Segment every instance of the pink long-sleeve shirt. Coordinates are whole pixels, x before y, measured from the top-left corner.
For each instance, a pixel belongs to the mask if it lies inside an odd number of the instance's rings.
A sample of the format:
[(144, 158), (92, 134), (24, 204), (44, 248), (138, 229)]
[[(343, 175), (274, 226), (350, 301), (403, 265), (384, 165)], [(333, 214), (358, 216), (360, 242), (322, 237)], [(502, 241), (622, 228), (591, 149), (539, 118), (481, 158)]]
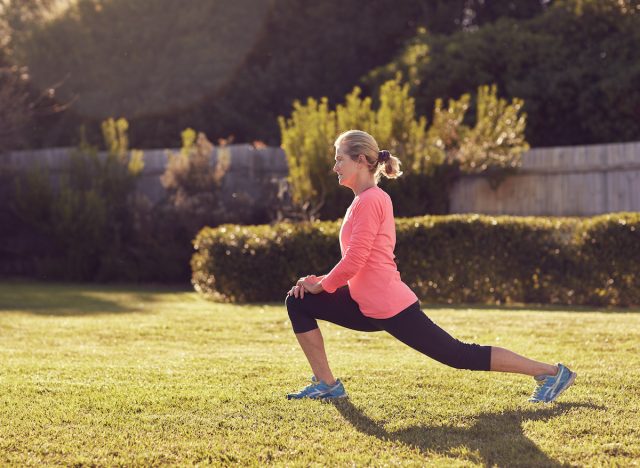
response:
[(375, 185), (357, 195), (347, 210), (340, 231), (340, 245), (342, 258), (330, 272), (321, 279), (320, 283), (325, 291), (332, 294), (338, 288), (348, 284), (351, 297), (357, 302), (364, 316), (381, 319), (390, 318), (410, 306), (418, 300), (415, 294), (401, 279), (394, 260), (394, 251), (396, 240), (395, 226), (392, 202), (388, 194)]

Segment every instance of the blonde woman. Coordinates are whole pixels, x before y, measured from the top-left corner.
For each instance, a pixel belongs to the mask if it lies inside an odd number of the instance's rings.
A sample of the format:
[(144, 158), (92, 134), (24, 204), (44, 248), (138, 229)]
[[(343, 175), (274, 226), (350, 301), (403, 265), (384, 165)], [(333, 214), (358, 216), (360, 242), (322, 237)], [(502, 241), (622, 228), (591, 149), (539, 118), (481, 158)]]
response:
[(552, 402), (573, 383), (576, 374), (561, 364), (552, 365), (532, 360), (500, 347), (464, 343), (454, 338), (434, 323), (422, 312), (416, 295), (401, 279), (394, 260), (395, 226), (391, 199), (377, 184), (381, 176), (396, 178), (401, 175), (399, 160), (387, 151), (380, 151), (374, 138), (364, 131), (350, 130), (338, 136), (335, 142), (335, 164), (333, 170), (337, 175), (339, 184), (351, 189), (355, 196), (344, 217), (339, 236), (342, 258), (328, 274), (321, 276), (310, 275), (300, 279), (287, 293), (286, 305), (293, 329), (313, 372), (310, 384), (297, 392), (288, 394), (287, 398), (337, 399), (347, 397), (342, 381), (335, 378), (329, 366), (317, 320), (324, 320), (352, 329), (366, 332), (383, 330), (414, 349), (448, 366), (463, 369), (520, 373), (534, 377), (537, 385), (529, 402)]

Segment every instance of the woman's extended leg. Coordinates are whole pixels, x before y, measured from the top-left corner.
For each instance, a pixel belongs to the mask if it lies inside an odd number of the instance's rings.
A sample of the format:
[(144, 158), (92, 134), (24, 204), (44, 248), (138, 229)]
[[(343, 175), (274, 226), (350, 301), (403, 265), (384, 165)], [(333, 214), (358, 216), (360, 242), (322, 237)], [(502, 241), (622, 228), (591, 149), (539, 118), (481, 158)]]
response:
[(504, 348), (464, 343), (454, 338), (433, 322), (420, 310), (419, 303), (416, 303), (390, 319), (377, 320), (385, 330), (406, 344), (436, 360), (452, 367), (464, 369), (509, 372), (525, 374), (531, 376), (556, 375), (558, 367), (529, 359)]
[(404, 343), (438, 361), (455, 368), (519, 373), (534, 376), (536, 380), (536, 386), (529, 402), (552, 402), (574, 382), (577, 374), (561, 364), (555, 366), (532, 360), (503, 348), (463, 343), (453, 337), (433, 323), (421, 310), (417, 302), (395, 316), (388, 319), (375, 320), (381, 327)]
[(491, 346), (483, 346), (461, 342), (453, 337), (429, 319), (421, 310), (418, 301), (411, 306), (391, 318), (385, 319), (375, 319), (376, 323), (393, 336), (404, 343), (422, 353), (448, 366), (460, 369), (479, 370), (490, 371), (492, 350)]

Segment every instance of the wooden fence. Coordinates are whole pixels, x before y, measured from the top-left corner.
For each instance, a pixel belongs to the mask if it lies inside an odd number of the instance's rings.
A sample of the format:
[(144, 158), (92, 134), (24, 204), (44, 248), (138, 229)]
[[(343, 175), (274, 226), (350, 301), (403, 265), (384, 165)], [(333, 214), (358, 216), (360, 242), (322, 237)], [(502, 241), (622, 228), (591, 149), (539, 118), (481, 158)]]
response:
[[(516, 174), (509, 177), (494, 191), (484, 177), (478, 176), (464, 176), (453, 188), (451, 195), (451, 213), (472, 213), (522, 215), (583, 216), (620, 211), (640, 211), (640, 142), (631, 143), (533, 149), (523, 155), (523, 164)], [(223, 183), (224, 198), (234, 198), (241, 193), (257, 201), (266, 196), (265, 187), (271, 189), (286, 177), (288, 170), (284, 152), (279, 148), (270, 147), (257, 149), (249, 145), (229, 145), (231, 164)], [(11, 152), (0, 156), (0, 166), (24, 169), (41, 165), (46, 167), (53, 179), (59, 177), (68, 158), (69, 149), (61, 148), (30, 151)], [(163, 197), (165, 192), (160, 180), (168, 159), (168, 150), (144, 150), (145, 167), (137, 189), (155, 203)], [(218, 147), (213, 154), (212, 162), (216, 160)]]
[(640, 211), (640, 142), (630, 143), (532, 149), (523, 155), (523, 164), (516, 174), (508, 177), (496, 190), (492, 189), (485, 178), (477, 176), (466, 176), (454, 186), (451, 195), (451, 213), (472, 213), (520, 215), (587, 216), (611, 212), (630, 211)]
[[(255, 199), (259, 199), (265, 195), (262, 191), (271, 184), (275, 184), (289, 173), (283, 149), (271, 147), (256, 148), (248, 144), (237, 144), (222, 148), (216, 147), (212, 154), (212, 166), (216, 163), (220, 151), (229, 151), (230, 166), (223, 180), (222, 190), (223, 198), (235, 198), (240, 195)], [(28, 151), (15, 151), (0, 155), (0, 168), (10, 168), (19, 170), (34, 169), (39, 166), (46, 169), (55, 186), (65, 170), (70, 154), (70, 148), (53, 148)], [(144, 151), (144, 167), (137, 186), (138, 192), (148, 197), (151, 202), (155, 204), (164, 197), (165, 191), (160, 179), (165, 170), (170, 153), (178, 153), (180, 149), (153, 149)], [(99, 153), (99, 157), (104, 158), (106, 153)]]

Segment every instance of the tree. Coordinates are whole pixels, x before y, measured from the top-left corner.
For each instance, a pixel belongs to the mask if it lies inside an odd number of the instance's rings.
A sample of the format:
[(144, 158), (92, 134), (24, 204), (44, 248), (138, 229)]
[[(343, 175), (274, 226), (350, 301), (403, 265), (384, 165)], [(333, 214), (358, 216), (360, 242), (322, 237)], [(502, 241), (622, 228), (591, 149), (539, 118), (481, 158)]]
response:
[(0, 0), (0, 49), (6, 50), (5, 47), (11, 47), (16, 35), (24, 33), (28, 28), (28, 26), (38, 22), (49, 16), (56, 7), (60, 7), (63, 2), (58, 0)]
[(43, 77), (68, 78), (59, 91), (60, 100), (78, 98), (73, 110), (62, 118), (47, 122), (47, 131), (38, 132), (38, 145), (67, 145), (75, 134), (78, 120), (89, 124), (111, 115), (124, 115), (132, 124), (132, 142), (138, 146), (174, 145), (178, 132), (189, 126), (200, 129), (212, 138), (236, 135), (236, 141), (260, 140), (276, 145), (280, 136), (276, 117), (290, 111), (293, 101), (326, 96), (332, 102), (338, 101), (357, 84), (367, 92), (371, 89), (360, 79), (372, 69), (390, 61), (420, 26), (442, 35), (470, 29), (504, 16), (522, 18), (537, 14), (544, 9), (545, 0), (499, 1), (495, 2), (464, 0), (375, 0), (325, 0), (321, 2), (302, 0), (192, 0), (186, 4), (169, 0), (114, 0), (97, 2), (80, 0), (47, 22), (29, 28), (29, 34), (20, 41), (21, 56), (37, 83)]
[(505, 98), (520, 97), (526, 102), (524, 109), (528, 115), (526, 138), (534, 146), (599, 143), (640, 139), (640, 48), (640, 16), (637, 1), (600, 0), (584, 1), (573, 0), (555, 3), (539, 16), (523, 21), (504, 18), (476, 29), (447, 36), (434, 34), (422, 29), (393, 61), (371, 73), (367, 81), (373, 88), (400, 72), (407, 76), (418, 111), (430, 117), (436, 100), (456, 97), (489, 83), (496, 83)]
[(70, 103), (61, 105), (55, 101), (55, 93), (60, 83), (49, 83), (44, 89), (39, 91), (32, 85), (29, 69), (15, 59), (14, 48), (17, 38), (25, 34), (29, 25), (37, 24), (50, 14), (55, 5), (61, 3), (54, 0), (0, 0), (0, 152), (19, 147), (26, 144), (28, 139), (27, 130), (37, 118), (58, 113), (66, 109)]

